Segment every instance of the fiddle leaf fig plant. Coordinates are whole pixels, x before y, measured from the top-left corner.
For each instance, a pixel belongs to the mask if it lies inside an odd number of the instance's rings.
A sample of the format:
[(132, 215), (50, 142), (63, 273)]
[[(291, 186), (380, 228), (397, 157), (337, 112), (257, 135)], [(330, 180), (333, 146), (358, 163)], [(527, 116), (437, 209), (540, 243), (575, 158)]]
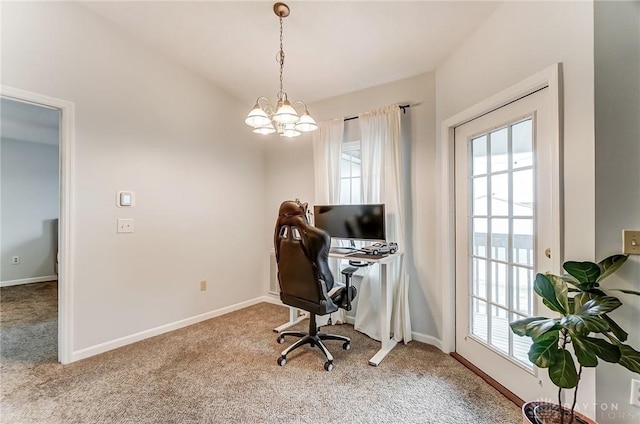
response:
[[(622, 306), (622, 302), (607, 292), (614, 291), (635, 295), (640, 295), (637, 291), (617, 289), (604, 289), (599, 282), (620, 268), (628, 258), (626, 255), (613, 255), (597, 263), (569, 261), (564, 263), (563, 267), (567, 275), (560, 276), (549, 273), (538, 273), (535, 279), (534, 292), (541, 297), (544, 304), (559, 315), (551, 318), (539, 316), (526, 318), (510, 323), (512, 331), (517, 335), (530, 337), (533, 342), (529, 351), (529, 361), (541, 368), (547, 368), (550, 379), (558, 388), (558, 408), (561, 408), (561, 395), (563, 389), (574, 389), (574, 397), (571, 409), (571, 423), (573, 419), (577, 392), (583, 367), (596, 367), (600, 360), (618, 364), (636, 373), (640, 373), (640, 353), (630, 346), (624, 344), (629, 335), (608, 314)], [(573, 350), (568, 349), (571, 344)]]

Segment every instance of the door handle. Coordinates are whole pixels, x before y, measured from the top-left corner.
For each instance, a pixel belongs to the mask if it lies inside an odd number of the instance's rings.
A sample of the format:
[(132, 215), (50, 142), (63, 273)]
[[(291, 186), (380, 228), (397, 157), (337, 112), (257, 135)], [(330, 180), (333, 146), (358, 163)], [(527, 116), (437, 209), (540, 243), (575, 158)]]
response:
[(545, 255), (547, 258), (551, 258), (551, 250), (552, 249), (548, 248), (546, 249), (545, 250)]

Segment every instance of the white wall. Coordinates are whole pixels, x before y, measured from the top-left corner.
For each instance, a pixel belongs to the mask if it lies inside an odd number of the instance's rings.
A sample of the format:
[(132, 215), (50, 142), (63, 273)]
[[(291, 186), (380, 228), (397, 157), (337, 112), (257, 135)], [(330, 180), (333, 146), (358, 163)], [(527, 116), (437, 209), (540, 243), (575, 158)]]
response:
[[(594, 139), (593, 4), (589, 2), (562, 2), (504, 2), (436, 71), (436, 122), (439, 133), (442, 121), (468, 108), (558, 62), (562, 62), (564, 89), (564, 141), (564, 258), (591, 260), (595, 258), (595, 192)], [(583, 374), (580, 400), (592, 406), (595, 399), (594, 375), (588, 371)]]
[[(71, 219), (74, 269), (73, 348), (74, 352), (264, 295), (268, 270), (262, 247), (266, 244), (261, 218), (265, 206), (264, 149), (243, 124), (246, 106), (215, 86), (148, 49), (76, 3), (29, 3), (11, 2), (2, 4), (2, 84), (76, 103), (76, 140), (73, 167), (72, 215)], [(115, 201), (117, 190), (134, 190), (137, 204), (132, 209), (116, 208)], [(117, 218), (135, 218), (135, 234), (116, 234)], [(199, 292), (200, 279), (208, 279), (208, 291)]]
[(555, 63), (561, 62), (563, 67), (564, 93), (564, 149), (565, 161), (564, 178), (565, 200), (565, 256), (572, 258), (593, 259), (595, 252), (594, 172), (593, 63), (593, 5), (588, 2), (507, 2), (499, 7), (480, 28), (436, 70), (438, 131), (442, 121)]
[[(406, 218), (410, 229), (407, 240), (410, 246), (406, 247), (410, 279), (409, 290), (412, 330), (422, 340), (437, 343), (441, 298), (440, 288), (434, 281), (435, 262), (434, 241), (435, 228), (434, 187), (435, 173), (434, 74), (429, 73), (328, 99), (309, 106), (311, 114), (318, 120), (356, 116), (361, 112), (370, 111), (393, 103), (413, 105), (402, 118), (403, 136), (410, 142), (406, 170), (409, 176), (410, 185), (406, 202), (410, 205)], [(302, 135), (297, 141), (279, 140), (277, 136), (269, 140), (267, 184), (269, 188), (267, 201), (272, 228), (277, 212), (277, 207), (283, 199), (297, 197), (312, 204), (314, 197), (313, 152), (310, 135)]]
[[(621, 251), (621, 229), (640, 229), (640, 102), (640, 2), (596, 2), (594, 10), (595, 31), (595, 115), (596, 155), (595, 159), (596, 209), (596, 256), (598, 260)], [(640, 423), (640, 408), (629, 405), (630, 380), (639, 376), (617, 365), (602, 363), (597, 369), (597, 420), (600, 424), (631, 422)], [(612, 314), (617, 323), (629, 332), (628, 344), (640, 351), (640, 297), (620, 294), (623, 306)], [(640, 291), (640, 257), (632, 255), (619, 271), (603, 282), (603, 287), (617, 287)]]
[[(0, 159), (1, 224), (2, 229), (0, 242), (1, 250), (0, 282), (4, 285), (27, 279), (31, 281), (40, 277), (50, 278), (56, 274), (55, 264), (57, 249), (57, 223), (59, 207), (59, 168), (58, 147), (53, 145), (4, 138), (0, 140)], [(12, 256), (20, 256), (20, 263), (14, 266), (11, 261)]]

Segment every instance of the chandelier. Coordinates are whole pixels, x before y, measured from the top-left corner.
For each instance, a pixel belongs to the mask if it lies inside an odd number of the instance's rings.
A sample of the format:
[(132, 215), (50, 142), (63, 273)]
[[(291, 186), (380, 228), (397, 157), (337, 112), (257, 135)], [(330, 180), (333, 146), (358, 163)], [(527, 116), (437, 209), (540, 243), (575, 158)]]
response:
[[(319, 127), (314, 119), (310, 116), (306, 104), (300, 101), (290, 102), (287, 95), (283, 88), (283, 75), (285, 56), (283, 45), (283, 18), (289, 16), (290, 10), (286, 4), (279, 2), (274, 4), (273, 9), (274, 13), (279, 17), (280, 27), (280, 49), (276, 57), (277, 61), (280, 66), (280, 89), (277, 95), (277, 100), (275, 108), (266, 97), (259, 97), (254, 106), (245, 119), (245, 123), (253, 128), (253, 133), (264, 134), (278, 133), (281, 137), (295, 137), (301, 135), (301, 132), (314, 131)], [(300, 117), (293, 106), (300, 105), (304, 108), (304, 112)]]

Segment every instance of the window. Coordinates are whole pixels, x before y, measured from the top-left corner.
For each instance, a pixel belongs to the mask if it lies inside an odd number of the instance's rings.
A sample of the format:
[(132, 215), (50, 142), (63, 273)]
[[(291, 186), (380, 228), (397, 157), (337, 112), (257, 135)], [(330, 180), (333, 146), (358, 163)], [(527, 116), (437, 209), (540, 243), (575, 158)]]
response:
[(531, 368), (527, 353), (531, 344), (528, 339), (514, 337), (508, 326), (510, 321), (533, 315), (534, 248), (535, 208), (533, 118), (515, 121), (506, 126), (472, 138), (469, 147), (472, 158), (468, 176), (471, 194), (470, 206), (471, 210), (470, 225), (473, 230), (471, 241), (469, 263), (471, 270), (471, 333), (491, 348)]
[(340, 204), (357, 204), (362, 203), (362, 191), (361, 168), (361, 151), (359, 141), (351, 141), (343, 143), (341, 158), (341, 171)]

